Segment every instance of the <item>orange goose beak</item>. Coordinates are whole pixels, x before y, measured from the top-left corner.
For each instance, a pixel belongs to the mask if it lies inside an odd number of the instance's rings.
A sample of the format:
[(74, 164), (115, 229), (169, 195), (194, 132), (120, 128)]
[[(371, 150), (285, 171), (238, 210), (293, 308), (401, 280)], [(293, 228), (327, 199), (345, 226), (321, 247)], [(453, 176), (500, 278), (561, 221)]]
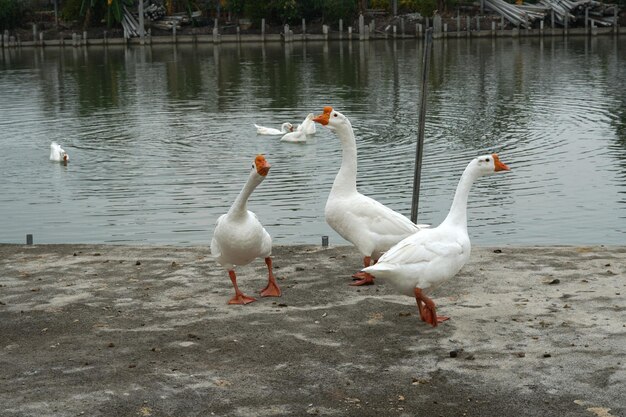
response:
[(256, 169), (258, 174), (263, 176), (265, 177), (268, 173), (271, 167), (271, 166), (264, 156), (259, 154), (260, 155), (257, 155), (255, 159), (255, 163)]
[(509, 171), (510, 169), (507, 165), (501, 162), (497, 154), (493, 153), (492, 156), (494, 158), (495, 170), (496, 172), (501, 171)]
[(333, 108), (329, 106), (325, 106), (327, 107), (324, 107), (323, 114), (317, 116), (312, 119), (313, 121), (321, 124), (325, 126), (329, 123), (330, 115), (333, 110)]

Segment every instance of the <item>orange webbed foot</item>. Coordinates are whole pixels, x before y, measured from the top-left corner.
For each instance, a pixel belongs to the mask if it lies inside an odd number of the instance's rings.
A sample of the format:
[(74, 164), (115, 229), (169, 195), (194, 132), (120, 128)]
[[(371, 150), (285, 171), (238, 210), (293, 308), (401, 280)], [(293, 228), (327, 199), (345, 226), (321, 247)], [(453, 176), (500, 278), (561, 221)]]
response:
[(416, 287), (415, 292), (415, 296), (417, 304), (421, 319), (425, 322), (435, 327), (440, 323), (450, 319), (449, 317), (443, 316), (437, 316), (435, 304), (432, 300), (422, 293), (422, 290)]
[(228, 304), (238, 304), (243, 305), (251, 303), (257, 301), (255, 298), (247, 296), (243, 294), (238, 294), (233, 297), (233, 298), (229, 300)]
[(264, 297), (279, 297), (282, 295), (282, 291), (274, 281), (270, 281), (266, 287), (261, 291), (261, 296)]
[(353, 286), (372, 285), (374, 284), (374, 276), (368, 273), (360, 271), (352, 275), (353, 280), (355, 280), (354, 282), (349, 285)]

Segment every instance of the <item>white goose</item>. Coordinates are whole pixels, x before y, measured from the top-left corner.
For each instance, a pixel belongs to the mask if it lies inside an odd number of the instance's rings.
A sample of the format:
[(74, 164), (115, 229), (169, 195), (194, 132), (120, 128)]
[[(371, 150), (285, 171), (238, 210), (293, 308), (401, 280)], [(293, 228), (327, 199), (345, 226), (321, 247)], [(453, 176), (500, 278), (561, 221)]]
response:
[(309, 113), (301, 124), (298, 125), (295, 131), (289, 132), (282, 136), (280, 140), (284, 142), (301, 143), (306, 142), (308, 138), (316, 133), (315, 123), (313, 121), (314, 116), (313, 113)]
[(286, 133), (293, 132), (294, 128), (292, 124), (288, 122), (286, 122), (281, 125), (281, 130), (278, 129), (266, 127), (255, 124), (254, 125), (256, 128), (258, 135), (273, 135), (271, 136), (283, 135)]
[(270, 165), (263, 155), (257, 155), (251, 169), (250, 175), (245, 185), (228, 212), (218, 218), (211, 244), (211, 252), (217, 262), (225, 268), (228, 272), (236, 294), (227, 304), (246, 304), (257, 300), (242, 294), (237, 285), (235, 267), (248, 264), (258, 257), (263, 257), (268, 269), (268, 284), (261, 292), (261, 296), (281, 296), (281, 291), (273, 275), (271, 255), (272, 242), (271, 237), (259, 221), (256, 215), (252, 212), (247, 210), (247, 200), (256, 187), (264, 180), (270, 169)]
[(63, 149), (61, 147), (58, 143), (54, 142), (52, 142), (50, 146), (50, 155), (49, 159), (52, 161), (65, 163), (69, 162), (69, 157), (66, 151)]
[(299, 143), (303, 143), (307, 141), (307, 137), (308, 135), (303, 131), (305, 130), (298, 130), (291, 132), (287, 133), (281, 137), (280, 141), (284, 142)]
[[(324, 113), (312, 119), (336, 133), (341, 142), (342, 152), (342, 160), (341, 167), (335, 179), (325, 207), (325, 215), (327, 223), (342, 237), (353, 244), (363, 254), (365, 267), (378, 260), (382, 253), (386, 251), (401, 240), (427, 226), (415, 224), (401, 214), (394, 211), (373, 199), (358, 192), (356, 187), (357, 165), (357, 152), (355, 136), (350, 121), (342, 114), (336, 111), (331, 107), (324, 107)], [(352, 276), (360, 279), (351, 285), (373, 284), (373, 276), (365, 272), (360, 272)]]
[(307, 135), (314, 135), (316, 132), (316, 127), (314, 122), (313, 121), (314, 115), (313, 113), (309, 113), (303, 121), (302, 123), (297, 126), (296, 130), (298, 131), (302, 131)]
[(377, 264), (362, 270), (379, 278), (387, 279), (402, 294), (415, 297), (421, 319), (433, 326), (449, 318), (436, 315), (435, 303), (424, 293), (457, 274), (469, 259), (471, 246), (467, 230), (467, 202), (470, 189), (474, 181), (480, 177), (502, 171), (508, 171), (509, 167), (500, 161), (496, 154), (479, 156), (471, 161), (463, 173), (456, 190), (451, 208), (446, 218), (438, 227), (424, 230), (409, 236), (387, 251), (379, 260)]

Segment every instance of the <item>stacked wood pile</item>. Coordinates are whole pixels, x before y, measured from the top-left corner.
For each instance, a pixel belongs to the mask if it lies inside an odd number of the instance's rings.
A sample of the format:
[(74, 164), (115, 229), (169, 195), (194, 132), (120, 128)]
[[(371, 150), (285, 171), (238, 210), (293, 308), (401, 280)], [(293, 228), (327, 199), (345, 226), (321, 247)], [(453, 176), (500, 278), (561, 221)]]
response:
[(586, 13), (588, 14), (589, 20), (597, 25), (607, 26), (611, 26), (617, 23), (615, 19), (619, 11), (617, 5), (601, 3), (594, 0), (581, 0), (577, 1), (565, 0), (541, 0), (536, 4), (510, 4), (503, 0), (484, 0), (487, 8), (501, 15), (514, 26), (529, 29), (536, 27), (535, 23), (542, 20), (551, 19), (552, 13), (554, 13), (555, 23), (563, 26), (567, 25), (572, 27), (572, 23), (581, 22), (584, 26)]

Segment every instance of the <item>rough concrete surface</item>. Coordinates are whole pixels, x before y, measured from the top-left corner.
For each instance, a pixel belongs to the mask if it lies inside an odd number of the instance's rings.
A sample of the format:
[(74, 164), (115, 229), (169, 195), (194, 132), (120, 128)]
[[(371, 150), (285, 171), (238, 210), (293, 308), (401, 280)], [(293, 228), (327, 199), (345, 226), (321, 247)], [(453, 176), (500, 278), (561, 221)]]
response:
[[(283, 291), (282, 298), (264, 298), (245, 306), (226, 305), (233, 292), (229, 277), (211, 258), (207, 247), (150, 247), (99, 245), (0, 245), (0, 416), (413, 416), (626, 416), (626, 247), (475, 247), (470, 262), (459, 275), (432, 294), (440, 313), (452, 318), (434, 329), (419, 320), (414, 299), (397, 295), (380, 279), (376, 285), (358, 288), (349, 286), (350, 276), (362, 264), (359, 254), (351, 247), (282, 246), (274, 248), (275, 271)], [(253, 296), (266, 284), (266, 270), (262, 259), (238, 270), (240, 289)]]

